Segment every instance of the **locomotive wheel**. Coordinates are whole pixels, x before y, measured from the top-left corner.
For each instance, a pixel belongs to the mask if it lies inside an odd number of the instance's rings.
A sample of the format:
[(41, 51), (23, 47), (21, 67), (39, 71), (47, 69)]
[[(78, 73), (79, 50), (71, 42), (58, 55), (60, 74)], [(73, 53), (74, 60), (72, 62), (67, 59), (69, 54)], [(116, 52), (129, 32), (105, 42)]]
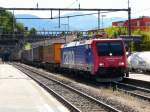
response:
[(125, 76), (128, 77), (129, 77), (129, 71), (126, 71)]

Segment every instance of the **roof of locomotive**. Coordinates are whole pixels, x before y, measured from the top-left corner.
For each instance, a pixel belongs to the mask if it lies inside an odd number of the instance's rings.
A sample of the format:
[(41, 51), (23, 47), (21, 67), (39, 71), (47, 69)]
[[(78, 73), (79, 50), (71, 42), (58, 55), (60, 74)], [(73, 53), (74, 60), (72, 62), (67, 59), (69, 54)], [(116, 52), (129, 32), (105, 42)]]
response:
[(83, 45), (92, 44), (92, 42), (97, 41), (114, 41), (118, 40), (122, 41), (122, 39), (120, 38), (116, 39), (96, 39), (84, 40), (71, 42), (63, 45), (62, 45), (61, 49), (62, 48), (70, 47)]

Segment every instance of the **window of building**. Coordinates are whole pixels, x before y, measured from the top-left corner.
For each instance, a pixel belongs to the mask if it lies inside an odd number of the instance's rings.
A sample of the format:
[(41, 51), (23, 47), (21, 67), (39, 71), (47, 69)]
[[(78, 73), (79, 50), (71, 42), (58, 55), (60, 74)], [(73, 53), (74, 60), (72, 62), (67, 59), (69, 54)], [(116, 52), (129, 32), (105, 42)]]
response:
[(124, 26), (124, 22), (120, 22), (119, 21), (118, 26)]
[(150, 22), (146, 22), (145, 24), (146, 26), (150, 26)]
[(137, 21), (137, 25), (139, 28), (140, 24), (140, 21)]

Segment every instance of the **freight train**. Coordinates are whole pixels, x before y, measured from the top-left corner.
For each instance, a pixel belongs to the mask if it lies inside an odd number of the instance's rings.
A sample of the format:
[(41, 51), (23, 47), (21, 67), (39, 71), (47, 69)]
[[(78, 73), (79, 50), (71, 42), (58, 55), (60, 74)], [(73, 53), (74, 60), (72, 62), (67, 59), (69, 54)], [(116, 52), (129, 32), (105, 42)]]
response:
[(56, 71), (70, 71), (74, 73), (77, 73), (82, 72), (81, 76), (82, 75), (84, 75), (96, 79), (96, 80), (105, 82), (110, 81), (121, 81), (123, 78), (128, 76), (127, 63), (126, 51), (125, 49), (124, 42), (120, 39), (92, 39), (88, 40), (74, 41), (66, 44), (60, 43), (54, 43), (50, 45), (44, 46), (39, 46), (35, 48), (33, 48), (29, 50), (24, 50), (22, 54), (22, 58), (25, 63), (31, 63), (38, 66), (42, 66), (45, 68), (50, 69)]

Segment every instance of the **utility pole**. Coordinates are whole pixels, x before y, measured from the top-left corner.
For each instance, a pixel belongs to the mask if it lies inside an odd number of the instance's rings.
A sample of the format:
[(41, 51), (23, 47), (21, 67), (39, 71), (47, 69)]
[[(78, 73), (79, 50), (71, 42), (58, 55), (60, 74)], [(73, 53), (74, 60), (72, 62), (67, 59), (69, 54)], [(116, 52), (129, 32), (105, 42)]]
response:
[[(130, 1), (128, 0), (128, 36), (131, 37), (131, 12), (130, 3), (129, 5)], [(131, 54), (132, 47), (131, 49), (132, 45), (132, 42), (130, 42), (129, 47), (129, 51)]]
[(68, 19), (68, 32), (70, 30), (69, 21), (69, 16), (67, 17)]
[(59, 23), (58, 27), (60, 28), (60, 9), (59, 12), (59, 20), (58, 23), (59, 21), (58, 25)]
[(104, 25), (103, 20), (105, 16), (106, 18), (106, 15), (101, 15), (102, 17), (102, 30), (104, 27)]
[(66, 40), (67, 34), (66, 36), (67, 29), (67, 25), (69, 24), (62, 24), (60, 25), (64, 26), (65, 30), (64, 28), (65, 36), (65, 44), (67, 42), (67, 38)]
[(36, 5), (36, 8), (39, 8), (38, 2)]
[(13, 12), (12, 23), (13, 21), (12, 26), (12, 36), (14, 39), (15, 35), (15, 20), (14, 11), (13, 9)]
[(131, 35), (131, 14), (130, 1), (128, 0), (128, 32), (129, 38)]
[(130, 6), (129, 5), (130, 1), (128, 0), (128, 9)]
[(79, 10), (80, 8), (80, 2), (79, 4)]
[(128, 33), (130, 37), (131, 35), (131, 8), (129, 6), (128, 11)]
[(2, 10), (0, 10), (0, 39), (3, 31), (2, 20)]
[(98, 11), (98, 29), (100, 29), (100, 11)]

